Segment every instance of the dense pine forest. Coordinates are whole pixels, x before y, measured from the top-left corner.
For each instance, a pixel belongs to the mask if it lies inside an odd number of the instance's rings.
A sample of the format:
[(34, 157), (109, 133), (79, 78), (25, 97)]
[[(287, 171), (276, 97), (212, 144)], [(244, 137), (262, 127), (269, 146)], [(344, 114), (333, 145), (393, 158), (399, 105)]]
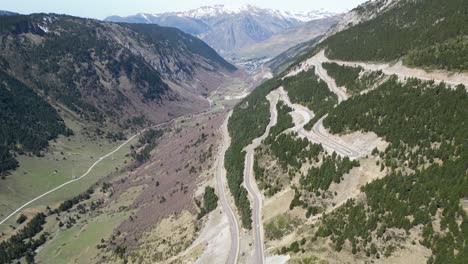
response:
[[(100, 80), (104, 74), (103, 70), (110, 74), (109, 78), (117, 79), (123, 75), (136, 84), (136, 90), (142, 94), (144, 102), (159, 100), (170, 89), (162, 80), (160, 74), (142, 58), (133, 54), (105, 38), (100, 36), (100, 32), (107, 30), (103, 25), (90, 21), (85, 21), (70, 17), (61, 17), (60, 30), (65, 31), (65, 34), (47, 34), (42, 44), (36, 47), (25, 45), (17, 47), (18, 64), (24, 58), (36, 66), (38, 72), (33, 74), (43, 77), (34, 79), (35, 86), (44, 91), (44, 93), (62, 103), (70, 109), (80, 114), (85, 119), (102, 122), (105, 116), (113, 118), (118, 117), (118, 113), (110, 111), (103, 105), (95, 104), (87, 97), (91, 95), (98, 96), (106, 95), (108, 101), (112, 101), (119, 112), (124, 111), (118, 107), (129, 100), (120, 92), (110, 95)], [(26, 23), (33, 25), (36, 20), (42, 19), (41, 16), (26, 17)], [(102, 62), (104, 68), (100, 69), (91, 65), (98, 61)], [(32, 32), (40, 31), (39, 28)], [(114, 85), (119, 85), (118, 81)]]
[(204, 216), (208, 214), (212, 211), (215, 210), (218, 204), (218, 198), (213, 187), (209, 186), (206, 186), (205, 189), (203, 197), (203, 203), (199, 202), (201, 201), (196, 200), (196, 202), (200, 210), (197, 216), (197, 219), (201, 219)]
[(439, 43), (433, 45), (423, 49), (414, 50), (410, 52), (404, 61), (408, 66), (421, 67), (432, 69), (445, 69), (450, 71), (455, 70), (464, 72), (468, 71), (468, 36), (462, 36)]
[[(411, 153), (412, 160), (420, 165), (432, 158), (446, 159), (452, 156), (458, 157), (462, 152), (464, 141), (468, 136), (467, 126), (468, 114), (466, 108), (468, 97), (463, 86), (453, 89), (449, 89), (443, 83), (436, 85), (431, 82), (423, 82), (417, 79), (411, 79), (403, 84), (398, 82), (395, 77), (384, 83), (378, 88), (364, 95), (351, 98), (341, 104), (331, 112), (324, 121), (324, 125), (329, 128), (332, 133), (342, 133), (360, 130), (373, 131), (392, 144), (390, 148), (403, 148)], [(408, 154), (400, 152), (398, 156), (401, 160), (408, 160)], [(438, 149), (432, 146), (437, 143)]]
[(303, 175), (300, 180), (301, 189), (303, 189), (311, 193), (320, 190), (324, 191), (328, 190), (332, 182), (338, 183), (342, 180), (344, 175), (350, 171), (354, 167), (359, 167), (359, 162), (355, 160), (352, 161), (347, 157), (342, 158), (334, 153), (330, 156), (324, 156), (321, 164), (319, 168), (314, 167), (310, 168), (306, 175)]
[(433, 0), (419, 1), (401, 0), (395, 6), (370, 20), (359, 24), (330, 37), (319, 46), (327, 48), (327, 57), (335, 59), (362, 61), (389, 61), (398, 59), (410, 53), (409, 60), (410, 65), (456, 70), (466, 70), (466, 45), (466, 38), (464, 38), (468, 33), (468, 22), (466, 18), (468, 11), (468, 6), (465, 0)]
[(327, 74), (334, 79), (338, 87), (346, 87), (346, 91), (351, 94), (354, 95), (358, 94), (362, 91), (372, 88), (376, 83), (384, 77), (383, 71), (377, 71), (365, 72), (362, 67), (357, 67), (343, 66), (333, 62), (334, 63), (323, 63), (323, 68), (327, 70)]
[[(366, 185), (362, 190), (367, 198), (365, 202), (349, 201), (345, 206), (325, 217), (317, 235), (324, 237), (331, 236), (337, 250), (341, 249), (347, 239), (352, 245), (353, 253), (361, 252), (377, 257), (390, 255), (395, 248), (389, 243), (379, 246), (374, 242), (380, 239), (390, 241), (396, 238), (396, 233), (388, 231), (396, 228), (403, 231), (403, 237), (414, 231), (413, 227), (422, 225), (422, 239), (419, 243), (431, 249), (433, 254), (428, 263), (463, 263), (468, 257), (466, 242), (468, 235), (468, 216), (459, 203), (468, 196), (467, 160), (468, 156), (466, 141), (468, 134), (467, 126), (468, 114), (467, 110), (468, 100), (465, 87), (461, 86), (451, 89), (442, 84), (411, 79), (404, 83), (400, 83), (393, 77), (376, 89), (364, 95), (354, 97), (332, 110), (324, 123), (333, 133), (344, 133), (358, 130), (373, 131), (391, 143), (385, 152), (374, 151), (382, 160), (382, 166), (390, 170), (389, 175)], [(435, 225), (439, 220), (441, 231), (435, 231)]]
[(0, 121), (0, 137), (2, 141), (0, 144), (0, 174), (15, 168), (18, 164), (13, 156), (13, 152), (20, 153), (28, 152), (38, 156), (41, 150), (48, 146), (48, 141), (53, 139), (60, 135), (69, 135), (73, 132), (67, 128), (55, 109), (24, 84), (10, 76), (4, 72), (0, 70)]

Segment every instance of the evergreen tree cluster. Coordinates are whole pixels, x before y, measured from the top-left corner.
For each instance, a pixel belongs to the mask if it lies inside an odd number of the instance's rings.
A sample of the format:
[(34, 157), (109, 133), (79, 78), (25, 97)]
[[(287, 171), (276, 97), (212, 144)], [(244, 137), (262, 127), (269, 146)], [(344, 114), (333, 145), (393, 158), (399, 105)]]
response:
[(275, 140), (277, 136), (278, 136), (283, 132), (288, 129), (294, 126), (292, 118), (290, 114), (288, 113), (292, 112), (292, 109), (281, 101), (279, 101), (276, 106), (277, 110), (277, 122), (275, 126), (271, 127), (270, 132), (268, 136), (265, 141), (267, 142), (271, 142)]
[(43, 226), (46, 221), (46, 217), (43, 213), (39, 213), (31, 219), (31, 220), (22, 230), (18, 231), (15, 235), (4, 241), (0, 243), (0, 263), (11, 263), (15, 260), (17, 260), (25, 256), (32, 261), (28, 263), (34, 263), (34, 259), (35, 251), (38, 247), (45, 243), (47, 237), (43, 234), (37, 239), (34, 238), (37, 234), (43, 230)]
[(216, 208), (218, 204), (218, 198), (213, 187), (209, 186), (207, 186), (206, 188), (205, 186), (205, 191), (203, 197), (203, 207), (200, 208), (200, 211), (197, 217), (199, 219), (200, 219), (205, 215), (216, 209)]
[(398, 160), (413, 169), (428, 162), (432, 162), (436, 159), (446, 160), (451, 157), (459, 157), (463, 149), (464, 139), (468, 138), (468, 132), (466, 123), (468, 119), (466, 108), (468, 97), (462, 84), (455, 89), (449, 89), (442, 83), (437, 85), (432, 82), (426, 82), (416, 79), (409, 79), (404, 83), (398, 82), (395, 76), (375, 89), (364, 95), (354, 97), (344, 102), (332, 111), (324, 121), (324, 126), (330, 129), (331, 133), (343, 133), (351, 131), (372, 131), (387, 141), (391, 143), (385, 154), (385, 166), (396, 168), (401, 164), (391, 161)]
[(468, 36), (461, 36), (441, 43), (437, 43), (433, 45), (423, 49), (412, 50), (404, 60), (405, 64), (410, 66), (423, 67), (431, 69), (444, 69), (450, 71), (456, 70), (464, 72), (468, 71)]
[(318, 190), (328, 190), (332, 182), (340, 183), (344, 174), (348, 173), (353, 167), (357, 167), (360, 165), (358, 161), (354, 160), (352, 161), (347, 157), (342, 158), (333, 152), (332, 156), (324, 156), (322, 162), (321, 166), (317, 168), (315, 167), (310, 168), (307, 174), (301, 177), (300, 182), (301, 188), (309, 192), (314, 192)]
[[(337, 210), (323, 218), (323, 222), (316, 235), (323, 237), (331, 236), (335, 244), (336, 250), (340, 251), (346, 239), (351, 242), (354, 252), (362, 251), (368, 255), (387, 255), (387, 251), (392, 250), (385, 244), (376, 251), (373, 241), (380, 239), (387, 241), (395, 238), (388, 230), (394, 228), (404, 230), (408, 235), (410, 229), (417, 226), (422, 226), (422, 240), (417, 242), (433, 251), (428, 263), (464, 263), (468, 257), (467, 241), (468, 237), (468, 216), (460, 204), (460, 200), (467, 196), (468, 180), (466, 160), (468, 156), (465, 150), (464, 157), (454, 161), (450, 160), (442, 165), (434, 164), (427, 169), (408, 175), (400, 173), (392, 173), (383, 178), (366, 185), (363, 189), (367, 197), (367, 204), (351, 200)], [(440, 231), (435, 231), (436, 219), (440, 219)]]
[(362, 91), (372, 87), (374, 85), (384, 76), (382, 70), (376, 71), (367, 72), (361, 73), (365, 70), (361, 67), (343, 66), (333, 62), (331, 63), (322, 63), (323, 68), (327, 71), (328, 75), (334, 79), (338, 87), (346, 87), (346, 89), (350, 94), (354, 95), (358, 94)]
[(83, 201), (90, 199), (92, 194), (94, 193), (94, 190), (90, 188), (85, 192), (76, 196), (71, 199), (65, 201), (61, 203), (57, 209), (58, 210), (55, 210), (56, 213), (68, 211), (70, 209), (75, 205)]
[(306, 138), (299, 138), (298, 133), (292, 133), (288, 134), (282, 134), (278, 136), (275, 140), (264, 142), (267, 144), (269, 144), (271, 152), (278, 160), (280, 165), (282, 169), (288, 171), (288, 170), (297, 171), (301, 168), (302, 164), (309, 160), (317, 159), (320, 153), (322, 153), (323, 149), (321, 145), (312, 143)]
[(140, 150), (138, 151), (133, 148), (132, 149), (131, 155), (137, 162), (142, 163), (143, 163), (149, 160), (151, 156), (151, 152), (157, 145), (158, 141), (163, 134), (164, 134), (164, 130), (152, 129), (148, 129), (150, 130), (146, 130), (140, 138), (136, 147), (136, 148)]

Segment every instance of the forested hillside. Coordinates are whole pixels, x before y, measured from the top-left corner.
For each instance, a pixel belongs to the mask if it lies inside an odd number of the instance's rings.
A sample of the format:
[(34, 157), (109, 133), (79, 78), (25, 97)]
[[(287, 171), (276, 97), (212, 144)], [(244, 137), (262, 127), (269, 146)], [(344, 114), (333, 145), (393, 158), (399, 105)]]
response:
[(358, 61), (391, 61), (409, 55), (407, 62), (411, 65), (461, 71), (466, 71), (466, 47), (466, 37), (468, 33), (468, 22), (466, 18), (468, 13), (468, 6), (465, 0), (426, 0), (420, 1), (400, 0), (390, 8), (374, 18), (333, 35), (321, 43), (321, 47), (326, 47), (328, 58)]
[(370, 89), (379, 81), (384, 77), (383, 72), (381, 71), (364, 72), (364, 69), (361, 67), (354, 67), (338, 65), (337, 63), (322, 63), (323, 68), (327, 70), (328, 75), (334, 79), (338, 87), (345, 87), (347, 92), (353, 95), (359, 94), (363, 90)]
[(162, 44), (161, 40), (164, 40), (187, 49), (188, 52), (210, 61), (217, 63), (220, 67), (216, 67), (215, 69), (223, 70), (223, 68), (233, 71), (237, 68), (225, 60), (214, 50), (198, 38), (193, 37), (180, 31), (170, 27), (161, 27), (156, 25), (146, 24), (122, 24), (131, 29), (141, 34), (146, 38), (149, 43), (153, 43), (157, 51), (164, 47)]
[(445, 69), (450, 70), (468, 71), (468, 36), (463, 36), (447, 40), (444, 42), (435, 44), (426, 48), (414, 50), (410, 52), (404, 61), (407, 65), (417, 67), (425, 67), (431, 69)]
[[(410, 232), (415, 232), (422, 236), (420, 244), (431, 249), (433, 256), (429, 259), (429, 263), (463, 263), (467, 258), (468, 216), (460, 204), (460, 199), (466, 199), (468, 187), (467, 168), (466, 160), (468, 156), (466, 143), (468, 114), (467, 110), (468, 98), (464, 87), (460, 86), (454, 90), (449, 89), (443, 84), (438, 85), (414, 79), (403, 84), (391, 79), (367, 94), (351, 98), (332, 110), (324, 123), (334, 134), (360, 130), (373, 131), (391, 143), (385, 152), (374, 151), (374, 155), (379, 155), (382, 160), (382, 167), (390, 168), (390, 173), (384, 178), (368, 184), (362, 190), (366, 195), (366, 201), (351, 200), (345, 206), (325, 217), (317, 235), (323, 237), (332, 236), (336, 250), (340, 251), (347, 240), (352, 244), (353, 254), (362, 251), (375, 257), (391, 255), (394, 249), (391, 243), (376, 245), (376, 241), (383, 238), (387, 241), (399, 239), (394, 232), (385, 232), (395, 228), (404, 230), (407, 234), (403, 236), (406, 240)], [(440, 230), (435, 229), (439, 222)]]
[(56, 138), (59, 134), (68, 135), (73, 132), (66, 128), (63, 121), (54, 108), (53, 108), (24, 84), (8, 75), (0, 70), (0, 137), (2, 140), (0, 146), (0, 174), (10, 169), (14, 169), (17, 165), (17, 163), (12, 155), (11, 150), (21, 153), (26, 152), (31, 152), (38, 155), (43, 148), (47, 147), (49, 140)]

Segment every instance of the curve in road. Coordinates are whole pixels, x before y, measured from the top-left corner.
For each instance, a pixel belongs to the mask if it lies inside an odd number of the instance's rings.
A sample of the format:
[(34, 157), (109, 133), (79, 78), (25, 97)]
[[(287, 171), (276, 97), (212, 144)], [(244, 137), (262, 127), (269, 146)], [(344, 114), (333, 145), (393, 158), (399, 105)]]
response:
[(263, 135), (253, 140), (252, 143), (245, 148), (246, 154), (244, 169), (244, 183), (246, 188), (253, 200), (253, 211), (252, 209), (253, 224), (252, 228), (254, 233), (254, 248), (253, 263), (258, 264), (262, 264), (265, 262), (262, 218), (261, 214), (262, 204), (262, 196), (255, 181), (253, 170), (254, 154), (255, 150), (268, 135), (271, 129), (277, 122), (277, 111), (276, 107), (278, 100), (278, 96), (273, 96), (271, 92), (267, 97), (267, 98), (270, 103), (270, 121)]
[(326, 82), (330, 90), (337, 95), (338, 99), (338, 103), (339, 103), (348, 99), (350, 97), (349, 96), (346, 92), (341, 89), (337, 87), (335, 80), (330, 77), (322, 66), (322, 62), (317, 60), (312, 60), (312, 64), (310, 65), (313, 65), (315, 69), (315, 73), (324, 81)]
[(273, 92), (278, 93), (279, 99), (291, 108), (299, 115), (302, 117), (301, 122), (296, 123), (293, 128), (286, 130), (289, 131), (294, 131), (300, 135), (306, 138), (310, 141), (324, 145), (324, 146), (342, 156), (346, 156), (352, 159), (362, 156), (362, 154), (351, 147), (342, 142), (340, 142), (333, 138), (326, 130), (323, 126), (323, 121), (326, 117), (326, 115), (319, 119), (314, 125), (311, 131), (307, 131), (304, 127), (314, 116), (314, 114), (311, 110), (304, 106), (297, 104), (292, 104), (287, 93), (282, 86)]

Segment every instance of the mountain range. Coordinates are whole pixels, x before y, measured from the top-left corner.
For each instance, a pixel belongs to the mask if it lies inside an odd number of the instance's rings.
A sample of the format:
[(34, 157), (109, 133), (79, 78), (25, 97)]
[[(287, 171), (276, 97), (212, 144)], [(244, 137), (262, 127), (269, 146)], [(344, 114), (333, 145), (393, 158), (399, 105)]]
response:
[(0, 16), (16, 15), (18, 14), (13, 12), (2, 10), (0, 10)]
[[(251, 5), (247, 5), (237, 8), (232, 8), (222, 5), (216, 5), (214, 6), (207, 6), (192, 10), (183, 12), (175, 12), (156, 14), (151, 14), (141, 13), (133, 16), (123, 17), (115, 16), (107, 17), (104, 21), (135, 23), (153, 23), (165, 26), (177, 27), (187, 33), (197, 36), (219, 52), (226, 56), (232, 56), (237, 51), (255, 44), (272, 39), (275, 36), (289, 30), (303, 26), (312, 21), (321, 21), (322, 27), (317, 27), (321, 34), (338, 21), (327, 19), (336, 16), (336, 14), (322, 10), (308, 12), (306, 13), (297, 13), (261, 8)], [(289, 43), (281, 45), (284, 41), (277, 39), (274, 41), (283, 48), (288, 48), (298, 43), (293, 44)], [(274, 54), (266, 54), (272, 56), (276, 55), (279, 52), (275, 49)], [(315, 27), (313, 24), (308, 27)]]

